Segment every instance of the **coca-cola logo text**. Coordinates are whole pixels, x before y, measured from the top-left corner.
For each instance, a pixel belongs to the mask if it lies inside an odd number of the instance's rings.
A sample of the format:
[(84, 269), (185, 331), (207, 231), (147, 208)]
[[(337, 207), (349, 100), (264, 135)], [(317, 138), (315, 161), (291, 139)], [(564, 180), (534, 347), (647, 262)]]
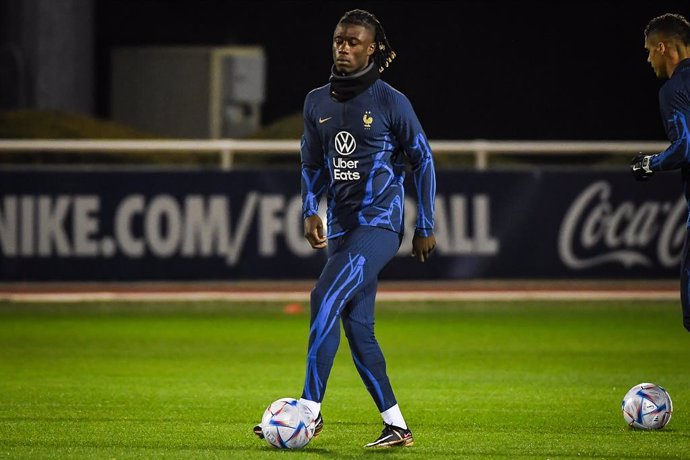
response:
[[(645, 201), (641, 203), (626, 201), (616, 204), (611, 201), (611, 185), (606, 181), (597, 181), (586, 187), (573, 202), (565, 215), (560, 228), (558, 245), (559, 257), (567, 267), (577, 270), (582, 270), (607, 263), (620, 263), (626, 268), (637, 266), (651, 267), (658, 266), (668, 268), (679, 264), (686, 228), (687, 204), (682, 196), (674, 202)], [(649, 248), (655, 245), (656, 261), (651, 257)]]

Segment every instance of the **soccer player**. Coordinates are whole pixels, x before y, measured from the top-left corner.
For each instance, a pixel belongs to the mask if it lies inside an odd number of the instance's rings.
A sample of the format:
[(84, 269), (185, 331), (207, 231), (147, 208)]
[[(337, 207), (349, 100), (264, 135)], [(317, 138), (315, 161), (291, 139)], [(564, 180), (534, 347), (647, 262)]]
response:
[[(673, 170), (680, 169), (685, 196), (690, 205), (690, 83), (690, 23), (681, 15), (668, 13), (651, 19), (644, 31), (645, 39), (644, 44), (648, 54), (647, 60), (651, 65), (657, 77), (661, 79), (668, 79), (659, 90), (659, 101), (663, 124), (668, 138), (671, 144), (665, 151), (652, 155), (639, 154), (631, 161), (631, 170), (637, 180), (646, 180), (657, 171)], [(690, 302), (689, 298), (690, 256), (690, 232), (686, 232), (681, 262), (680, 284), (682, 310), (684, 327), (690, 332)]]
[[(403, 236), (404, 178), (407, 161), (413, 174), (418, 208), (411, 253), (422, 263), (427, 261), (436, 243), (433, 233), (434, 219), (435, 176), (432, 152), (422, 127), (407, 97), (380, 79), (380, 75), (395, 57), (381, 24), (373, 14), (360, 9), (345, 12), (338, 22), (333, 35), (332, 49), (334, 62), (328, 84), (313, 90), (306, 96), (304, 106), (304, 131), (301, 141), (301, 182), (305, 236), (314, 249), (327, 249), (328, 259), (311, 293), (311, 314), (305, 383), (300, 401), (317, 414), (316, 434), (322, 429), (321, 404), (340, 339), (340, 320), (348, 340), (354, 364), (382, 416), (384, 427), (380, 437), (364, 447), (411, 446), (413, 438), (396, 399), (387, 374), (384, 356), (374, 334), (374, 306), (379, 272), (398, 252)], [(328, 234), (318, 213), (318, 203), (325, 193), (328, 205)]]

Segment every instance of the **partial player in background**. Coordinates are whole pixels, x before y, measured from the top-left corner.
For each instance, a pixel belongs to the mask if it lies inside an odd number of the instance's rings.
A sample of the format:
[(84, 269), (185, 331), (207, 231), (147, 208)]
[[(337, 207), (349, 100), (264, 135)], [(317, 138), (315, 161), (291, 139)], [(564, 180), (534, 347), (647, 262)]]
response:
[[(431, 149), (421, 125), (408, 99), (379, 78), (395, 57), (381, 24), (373, 14), (362, 10), (351, 10), (343, 15), (335, 28), (332, 45), (333, 62), (329, 84), (313, 90), (306, 96), (304, 106), (304, 132), (301, 142), (301, 160), (303, 212), (306, 238), (314, 249), (327, 248), (328, 260), (311, 294), (311, 315), (305, 384), (300, 401), (317, 414), (317, 435), (323, 425), (321, 407), (329, 376), (340, 340), (340, 319), (348, 340), (355, 366), (383, 418), (384, 427), (380, 437), (365, 447), (409, 446), (413, 444), (413, 438), (399, 407), (388, 378), (384, 356), (374, 334), (374, 308), (379, 273), (398, 251), (402, 240), (404, 221), (403, 216), (405, 163), (409, 160), (414, 178), (418, 210), (411, 254), (424, 263), (435, 246), (434, 225), (435, 172)], [(318, 203), (325, 193), (328, 205), (328, 234), (318, 213)]]
[[(653, 18), (644, 30), (645, 39), (644, 44), (648, 54), (647, 60), (651, 65), (657, 77), (661, 79), (668, 79), (659, 90), (659, 102), (662, 119), (667, 136), (671, 144), (665, 151), (652, 155), (641, 154), (632, 159), (631, 170), (637, 180), (647, 180), (657, 171), (673, 170), (680, 169), (682, 178), (684, 192), (690, 208), (690, 133), (689, 129), (690, 115), (690, 23), (681, 15), (669, 13)], [(690, 231), (686, 231), (686, 235), (681, 262), (680, 285), (684, 327), (690, 332), (690, 301), (689, 296), (690, 282)]]

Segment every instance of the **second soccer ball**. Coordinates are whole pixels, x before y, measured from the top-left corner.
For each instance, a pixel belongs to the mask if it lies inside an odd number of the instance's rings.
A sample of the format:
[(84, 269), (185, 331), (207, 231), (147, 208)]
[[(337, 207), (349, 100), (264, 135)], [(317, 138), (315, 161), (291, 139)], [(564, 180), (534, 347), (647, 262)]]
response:
[(624, 397), (622, 403), (622, 408), (623, 416), (627, 424), (631, 427), (650, 430), (663, 428), (670, 421), (672, 413), (672, 401), (670, 396), (666, 390), (662, 387), (652, 383), (640, 383), (629, 390)]

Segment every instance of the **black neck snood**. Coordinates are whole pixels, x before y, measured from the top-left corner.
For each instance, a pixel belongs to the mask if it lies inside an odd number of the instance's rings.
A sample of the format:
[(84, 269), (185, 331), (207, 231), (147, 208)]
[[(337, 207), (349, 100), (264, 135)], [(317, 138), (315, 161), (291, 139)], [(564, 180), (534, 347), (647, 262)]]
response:
[(335, 65), (331, 70), (331, 75), (329, 79), (330, 85), (330, 96), (339, 102), (343, 102), (351, 99), (362, 93), (374, 83), (379, 77), (378, 69), (372, 61), (368, 66), (358, 73), (350, 75), (339, 75), (335, 73)]

